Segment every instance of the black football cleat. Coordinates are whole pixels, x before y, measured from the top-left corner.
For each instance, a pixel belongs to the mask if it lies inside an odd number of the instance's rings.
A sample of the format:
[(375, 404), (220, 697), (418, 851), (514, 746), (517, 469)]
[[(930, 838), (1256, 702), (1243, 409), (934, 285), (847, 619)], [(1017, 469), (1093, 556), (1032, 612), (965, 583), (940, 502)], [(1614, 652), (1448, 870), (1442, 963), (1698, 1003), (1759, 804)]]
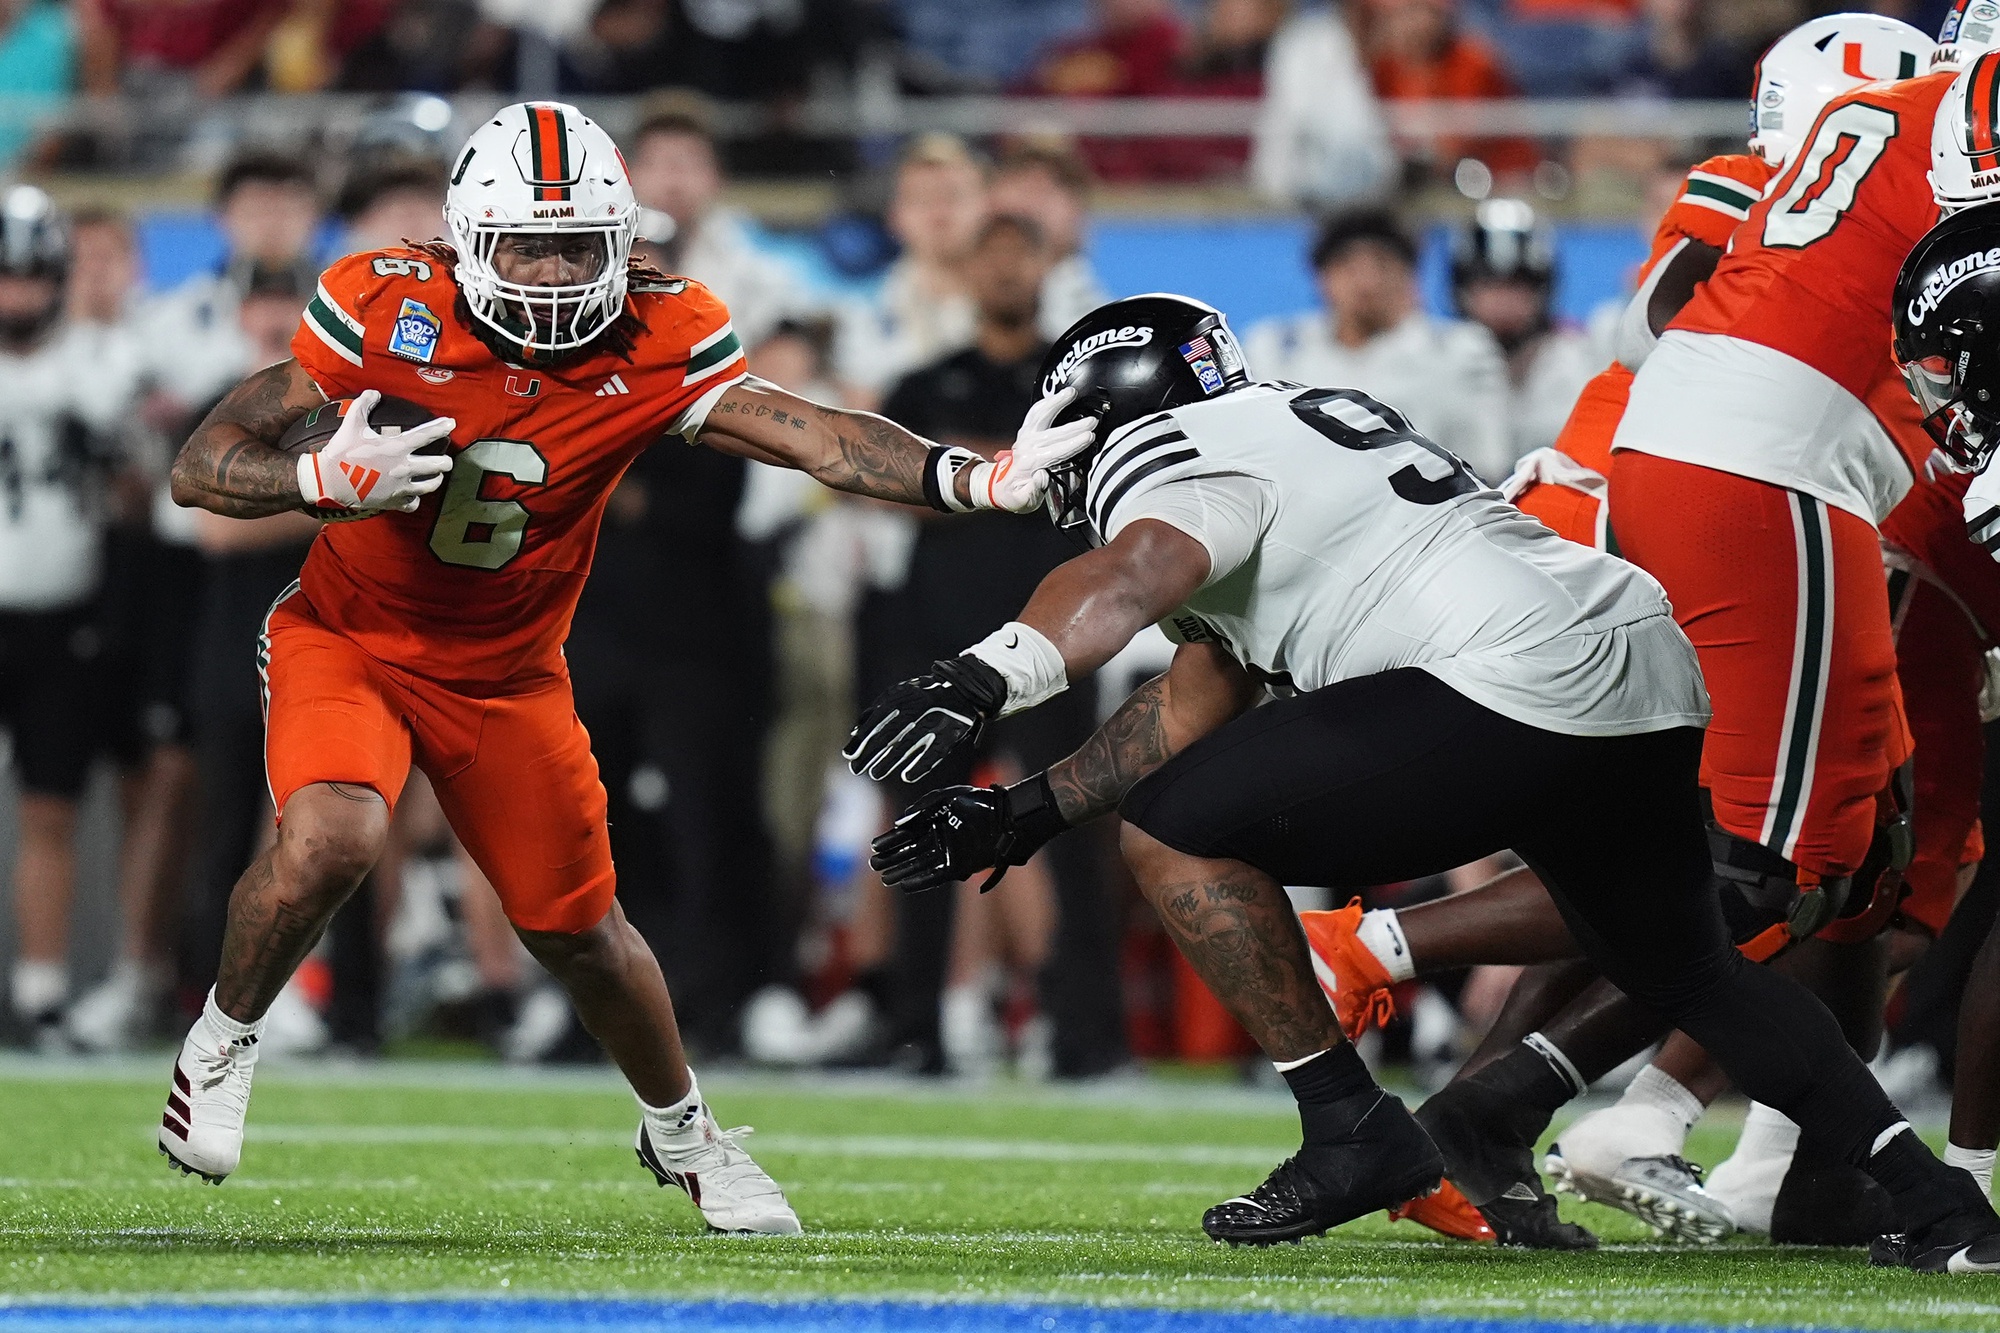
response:
[(1400, 1101), (1378, 1088), (1327, 1107), (1314, 1109), (1351, 1124), (1340, 1138), (1316, 1138), (1278, 1166), (1254, 1191), (1210, 1207), (1201, 1219), (1204, 1232), (1219, 1243), (1262, 1246), (1299, 1241), (1365, 1215), (1391, 1207), (1436, 1187), (1443, 1175), (1444, 1159)]
[(1887, 1234), (1877, 1237), (1869, 1246), (1869, 1263), (1879, 1267), (1904, 1267), (1924, 1273), (2000, 1273), (2000, 1233), (1989, 1218), (1954, 1216), (1913, 1235)]
[(1534, 1165), (1532, 1140), (1509, 1126), (1522, 1115), (1506, 1099), (1474, 1081), (1460, 1081), (1440, 1090), (1421, 1105), (1414, 1116), (1444, 1156), (1447, 1176), (1487, 1220), (1501, 1246), (1573, 1251), (1597, 1249), (1598, 1239), (1584, 1227), (1559, 1220), (1556, 1200), (1545, 1191)]

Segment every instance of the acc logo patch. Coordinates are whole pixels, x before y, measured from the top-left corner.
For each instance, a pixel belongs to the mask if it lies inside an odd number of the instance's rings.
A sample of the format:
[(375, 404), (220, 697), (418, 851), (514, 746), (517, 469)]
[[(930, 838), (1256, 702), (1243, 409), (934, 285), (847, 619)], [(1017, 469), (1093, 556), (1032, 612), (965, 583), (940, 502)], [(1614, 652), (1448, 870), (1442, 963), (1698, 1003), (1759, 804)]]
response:
[(430, 384), (439, 385), (446, 383), (454, 378), (454, 371), (447, 368), (425, 366), (420, 368), (415, 372), (419, 378)]
[(390, 353), (410, 360), (429, 363), (435, 354), (443, 323), (425, 304), (412, 298), (404, 298), (394, 323), (388, 347)]

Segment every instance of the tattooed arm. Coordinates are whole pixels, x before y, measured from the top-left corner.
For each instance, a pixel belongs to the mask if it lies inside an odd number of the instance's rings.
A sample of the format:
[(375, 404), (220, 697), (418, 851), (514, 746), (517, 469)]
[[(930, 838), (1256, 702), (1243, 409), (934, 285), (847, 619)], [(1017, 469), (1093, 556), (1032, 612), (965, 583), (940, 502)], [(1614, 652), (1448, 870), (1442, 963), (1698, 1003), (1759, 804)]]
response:
[[(711, 409), (700, 435), (701, 442), (722, 452), (806, 472), (826, 486), (856, 494), (915, 505), (927, 504), (922, 477), (932, 443), (875, 414), (825, 407), (752, 377), (732, 387)], [(959, 501), (969, 505), (968, 474), (962, 470), (953, 480)]]
[(1185, 644), (1178, 648), (1169, 671), (1139, 687), (1076, 753), (1049, 768), (1048, 775), (1059, 811), (1072, 827), (1114, 810), (1128, 789), (1191, 743), (1253, 706), (1262, 690), (1235, 660), (1213, 644)]
[(171, 495), (176, 504), (238, 518), (257, 518), (304, 508), (295, 458), (273, 447), (295, 421), (327, 400), (297, 361), (289, 359), (245, 378), (217, 404), (182, 446), (171, 470)]

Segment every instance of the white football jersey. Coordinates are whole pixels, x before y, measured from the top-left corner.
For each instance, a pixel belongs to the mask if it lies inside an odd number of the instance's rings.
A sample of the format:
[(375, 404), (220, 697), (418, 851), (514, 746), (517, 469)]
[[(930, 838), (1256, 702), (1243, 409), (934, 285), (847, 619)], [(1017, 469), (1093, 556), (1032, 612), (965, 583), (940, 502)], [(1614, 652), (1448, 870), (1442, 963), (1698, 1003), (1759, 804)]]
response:
[(64, 325), (25, 355), (0, 351), (0, 609), (15, 611), (49, 610), (79, 604), (95, 593), (100, 576), (103, 474), (113, 436), (134, 401), (138, 367), (133, 343), (116, 330)]
[(1707, 724), (1708, 704), (1694, 650), (1676, 625), (1661, 586), (1633, 565), (1562, 539), (1485, 488), (1459, 459), (1410, 429), (1400, 414), (1358, 391), (1267, 382), (1133, 423), (1114, 434), (1092, 464), (1086, 497), (1093, 539), (1104, 543), (1142, 517), (1164, 521), (1203, 541), (1214, 561), (1209, 581), (1161, 626), (1179, 641), (1215, 641), (1276, 690), (1310, 691), (1347, 679), (1406, 666), (1427, 670), (1472, 700), (1520, 722), (1571, 735), (1617, 735)]

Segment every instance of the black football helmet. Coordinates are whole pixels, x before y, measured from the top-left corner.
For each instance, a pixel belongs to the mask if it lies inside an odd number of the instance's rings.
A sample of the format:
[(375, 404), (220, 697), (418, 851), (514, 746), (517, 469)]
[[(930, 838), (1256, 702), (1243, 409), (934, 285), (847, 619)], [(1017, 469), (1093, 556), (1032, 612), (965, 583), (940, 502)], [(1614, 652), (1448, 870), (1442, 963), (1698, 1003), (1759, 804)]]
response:
[[(17, 185), (0, 192), (0, 274), (16, 277), (50, 279), (60, 287), (69, 272), (70, 256), (67, 230), (51, 198), (35, 186)], [(37, 314), (0, 317), (0, 341), (19, 344), (33, 341), (57, 319), (63, 302), (59, 290)]]
[(1057, 424), (1087, 416), (1099, 418), (1095, 445), (1052, 470), (1047, 512), (1060, 529), (1087, 522), (1084, 491), (1090, 465), (1104, 441), (1123, 426), (1154, 413), (1203, 401), (1251, 384), (1242, 350), (1221, 312), (1201, 301), (1173, 294), (1153, 293), (1104, 304), (1075, 323), (1051, 344), (1038, 375), (1043, 396), (1074, 388), (1077, 397), (1057, 419)]
[(1893, 354), (1924, 416), (1925, 427), (1948, 460), (1969, 471), (1982, 468), (2000, 442), (2000, 203), (1969, 208), (1942, 221), (1921, 239), (1904, 262), (1895, 286)]
[(1547, 329), (1551, 323), (1550, 305), (1557, 274), (1555, 230), (1547, 220), (1539, 217), (1531, 205), (1515, 197), (1483, 200), (1474, 217), (1456, 230), (1452, 238), (1451, 275), (1454, 304), (1464, 317), (1464, 291), (1472, 283), (1487, 279), (1518, 282), (1531, 286), (1540, 297), (1540, 313), (1535, 323), (1511, 341), (1517, 344)]

